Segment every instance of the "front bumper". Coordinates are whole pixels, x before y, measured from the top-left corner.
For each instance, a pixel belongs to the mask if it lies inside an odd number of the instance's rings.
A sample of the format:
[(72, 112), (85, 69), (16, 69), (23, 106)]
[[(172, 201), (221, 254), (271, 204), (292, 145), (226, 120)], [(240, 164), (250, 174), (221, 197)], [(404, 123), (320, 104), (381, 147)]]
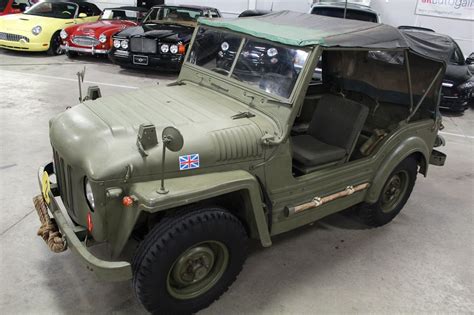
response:
[[(53, 216), (59, 229), (66, 241), (68, 247), (77, 255), (88, 270), (92, 272), (100, 279), (106, 281), (120, 281), (132, 279), (132, 272), (130, 263), (123, 261), (118, 262), (101, 260), (89, 252), (84, 241), (86, 234), (83, 227), (75, 226), (69, 224), (66, 219), (65, 210), (60, 206), (55, 197), (58, 197), (59, 193), (56, 185), (50, 182), (51, 189), (47, 193), (49, 197), (49, 204), (45, 202), (49, 211)], [(54, 174), (53, 162), (39, 168), (38, 173), (38, 178), (41, 191), (43, 191), (42, 177), (45, 171), (50, 176)]]
[(87, 48), (83, 47), (78, 47), (66, 45), (61, 45), (60, 47), (67, 52), (69, 51), (81, 53), (90, 54), (94, 55), (97, 54), (108, 54), (109, 52), (109, 50), (103, 49), (97, 49), (94, 47)]
[[(154, 69), (174, 71), (179, 71), (184, 60), (184, 55), (169, 55), (149, 54), (126, 52), (127, 53), (119, 52), (115, 51), (117, 50), (112, 49), (109, 55), (109, 57), (113, 63), (126, 67), (134, 68), (139, 69)], [(133, 63), (133, 55), (140, 56), (144, 56), (148, 57), (148, 64), (144, 65), (136, 64)]]
[(22, 51), (45, 51), (49, 49), (49, 42), (32, 42), (30, 39), (30, 42), (22, 41), (23, 40), (18, 41), (14, 41), (0, 40), (0, 48), (3, 48), (11, 50)]

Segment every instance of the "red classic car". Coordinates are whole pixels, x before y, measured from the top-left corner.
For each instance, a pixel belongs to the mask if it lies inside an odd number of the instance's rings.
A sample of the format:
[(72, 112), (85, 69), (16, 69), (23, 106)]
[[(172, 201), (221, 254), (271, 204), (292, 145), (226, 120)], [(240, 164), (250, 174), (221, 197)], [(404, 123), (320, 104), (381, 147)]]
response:
[(60, 36), (62, 40), (61, 48), (65, 51), (68, 57), (76, 57), (79, 53), (84, 54), (101, 54), (106, 55), (109, 51), (112, 45), (112, 35), (128, 27), (137, 26), (147, 11), (145, 8), (131, 7), (121, 7), (105, 9), (98, 21), (94, 22), (71, 26), (66, 28), (61, 31)]
[(20, 13), (26, 10), (27, 4), (25, 3), (18, 3), (14, 0), (0, 0), (0, 16), (10, 14)]

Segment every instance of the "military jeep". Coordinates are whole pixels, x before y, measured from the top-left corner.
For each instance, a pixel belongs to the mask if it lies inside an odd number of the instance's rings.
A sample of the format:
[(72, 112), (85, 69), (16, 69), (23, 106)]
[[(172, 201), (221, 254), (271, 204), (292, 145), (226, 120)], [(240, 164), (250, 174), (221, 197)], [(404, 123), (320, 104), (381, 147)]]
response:
[[(248, 239), (256, 239), (265, 247), (272, 246), (272, 236), (292, 230), (348, 208), (357, 209), (361, 219), (371, 226), (380, 226), (392, 221), (408, 200), (418, 173), (427, 175), (429, 164), (443, 165), (446, 155), (432, 148), (442, 143), (437, 134), (441, 123), (438, 106), (445, 65), (427, 43), (419, 43), (387, 25), (337, 19), (284, 11), (263, 16), (236, 19), (200, 20), (178, 79), (170, 84), (84, 102), (58, 115), (49, 122), (54, 161), (40, 168), (38, 173), (42, 194), (34, 199), (42, 224), (39, 233), (54, 251), (73, 250), (90, 271), (105, 280), (131, 280), (137, 297), (148, 311), (155, 313), (192, 313), (206, 307), (227, 290), (243, 268)], [(110, 261), (94, 256), (87, 247), (99, 243), (109, 244)], [(133, 257), (122, 258), (125, 246), (138, 241)], [(225, 54), (228, 62), (219, 62)]]

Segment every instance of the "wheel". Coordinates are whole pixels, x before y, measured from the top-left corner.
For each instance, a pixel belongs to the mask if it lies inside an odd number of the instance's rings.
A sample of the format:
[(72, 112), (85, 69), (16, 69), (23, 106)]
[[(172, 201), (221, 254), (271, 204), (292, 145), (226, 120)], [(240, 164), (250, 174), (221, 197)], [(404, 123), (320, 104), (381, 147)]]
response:
[(246, 257), (247, 236), (243, 225), (236, 217), (226, 210), (217, 207), (192, 210), (166, 217), (152, 229), (139, 246), (132, 261), (133, 279), (133, 287), (139, 300), (149, 312), (164, 314), (187, 314), (196, 312), (206, 307), (221, 296), (235, 280), (241, 270)]
[(376, 227), (384, 225), (390, 222), (399, 213), (406, 203), (413, 189), (416, 180), (417, 172), (417, 161), (412, 157), (408, 157), (399, 164), (392, 172), (385, 183), (381, 191), (379, 198), (376, 203), (363, 205), (359, 213), (364, 222), (369, 225)]
[(67, 51), (66, 54), (67, 57), (71, 59), (78, 57), (78, 53), (73, 51)]
[(62, 49), (60, 47), (61, 41), (60, 34), (61, 33), (58, 32), (54, 33), (50, 41), (50, 46), (47, 52), (48, 54), (53, 56), (58, 55), (62, 53)]

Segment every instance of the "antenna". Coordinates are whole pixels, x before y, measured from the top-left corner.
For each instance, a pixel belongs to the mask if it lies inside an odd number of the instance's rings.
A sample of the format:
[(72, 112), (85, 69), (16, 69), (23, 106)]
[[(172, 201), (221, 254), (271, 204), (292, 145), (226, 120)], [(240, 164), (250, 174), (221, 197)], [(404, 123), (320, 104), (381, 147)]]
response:
[(79, 93), (79, 100), (82, 104), (83, 101), (82, 92), (82, 84), (84, 80), (86, 69), (85, 65), (84, 68), (82, 71), (77, 72), (78, 81)]
[(271, 6), (270, 11), (273, 11), (273, 7), (274, 3), (273, 0)]
[(163, 147), (162, 155), (161, 184), (160, 190), (156, 191), (160, 194), (167, 194), (169, 191), (165, 189), (164, 184), (165, 160), (165, 153), (167, 149), (173, 152), (176, 152), (182, 149), (184, 142), (183, 138), (179, 130), (174, 127), (170, 126), (163, 129), (162, 135)]

